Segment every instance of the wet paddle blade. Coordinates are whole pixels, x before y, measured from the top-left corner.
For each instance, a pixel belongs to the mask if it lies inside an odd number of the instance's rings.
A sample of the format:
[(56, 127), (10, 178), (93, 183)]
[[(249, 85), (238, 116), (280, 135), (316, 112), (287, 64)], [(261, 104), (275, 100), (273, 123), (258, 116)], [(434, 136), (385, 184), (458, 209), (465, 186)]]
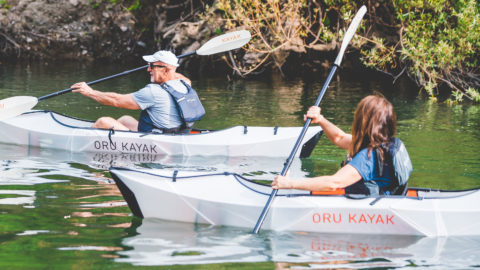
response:
[(250, 41), (251, 35), (249, 31), (245, 30), (240, 30), (242, 31), (237, 31), (224, 34), (214, 38), (210, 40), (198, 49), (196, 52), (199, 55), (209, 55), (227, 51), (239, 48), (243, 46)]
[(17, 96), (8, 98), (0, 100), (0, 121), (10, 118), (14, 117), (28, 111), (36, 105), (38, 101), (37, 97), (25, 96)]

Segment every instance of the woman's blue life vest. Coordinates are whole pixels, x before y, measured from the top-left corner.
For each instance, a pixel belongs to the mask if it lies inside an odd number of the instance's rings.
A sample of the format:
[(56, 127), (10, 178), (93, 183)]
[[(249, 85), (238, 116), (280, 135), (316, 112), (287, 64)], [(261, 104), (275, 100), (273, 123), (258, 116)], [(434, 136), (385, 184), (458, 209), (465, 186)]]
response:
[(194, 122), (200, 120), (205, 114), (205, 110), (196, 92), (190, 85), (186, 83), (182, 80), (180, 80), (185, 86), (187, 90), (187, 93), (182, 93), (176, 90), (168, 84), (164, 83), (160, 85), (164, 90), (172, 96), (176, 104), (178, 110), (183, 122), (183, 125), (179, 127), (170, 129), (165, 129), (157, 127), (154, 124), (146, 110), (142, 110), (140, 115), (138, 127), (138, 131), (143, 132), (151, 132), (154, 128), (162, 131), (165, 133), (177, 133), (181, 131), (181, 130), (190, 129), (193, 127)]
[[(390, 185), (385, 187), (381, 187), (374, 181), (364, 181), (363, 179), (345, 188), (345, 192), (349, 194), (380, 195), (404, 195), (407, 190), (408, 180), (413, 168), (412, 164), (405, 146), (401, 140), (397, 138), (393, 138), (390, 142), (380, 146), (384, 150), (385, 156), (383, 163), (378, 157), (380, 151), (377, 147), (374, 152), (376, 156), (376, 165), (377, 175), (384, 177), (388, 175), (393, 176), (393, 183)], [(384, 170), (392, 170), (389, 172)]]

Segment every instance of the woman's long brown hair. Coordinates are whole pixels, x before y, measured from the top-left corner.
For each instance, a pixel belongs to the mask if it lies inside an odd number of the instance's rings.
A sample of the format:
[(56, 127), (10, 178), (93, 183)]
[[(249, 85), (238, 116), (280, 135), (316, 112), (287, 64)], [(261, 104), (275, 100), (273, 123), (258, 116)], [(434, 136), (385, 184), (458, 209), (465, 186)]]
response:
[[(391, 103), (383, 97), (373, 95), (365, 97), (361, 100), (357, 107), (354, 115), (354, 119), (352, 127), (352, 142), (349, 149), (350, 158), (354, 156), (361, 150), (368, 147), (369, 151), (369, 156), (371, 151), (379, 147), (380, 145), (388, 143), (394, 136), (396, 131), (396, 116)], [(384, 157), (384, 153), (382, 148), (380, 148), (380, 159), (383, 163)]]

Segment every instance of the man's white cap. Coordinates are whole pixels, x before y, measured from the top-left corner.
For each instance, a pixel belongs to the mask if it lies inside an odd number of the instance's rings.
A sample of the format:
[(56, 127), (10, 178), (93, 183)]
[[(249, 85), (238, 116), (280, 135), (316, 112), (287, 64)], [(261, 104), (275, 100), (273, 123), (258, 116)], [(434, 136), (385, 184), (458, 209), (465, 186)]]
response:
[(161, 51), (158, 51), (152, 55), (147, 55), (143, 56), (143, 59), (147, 62), (151, 63), (159, 61), (163, 62), (163, 63), (177, 67), (179, 66), (178, 59), (175, 54), (169, 51), (163, 50), (159, 50)]

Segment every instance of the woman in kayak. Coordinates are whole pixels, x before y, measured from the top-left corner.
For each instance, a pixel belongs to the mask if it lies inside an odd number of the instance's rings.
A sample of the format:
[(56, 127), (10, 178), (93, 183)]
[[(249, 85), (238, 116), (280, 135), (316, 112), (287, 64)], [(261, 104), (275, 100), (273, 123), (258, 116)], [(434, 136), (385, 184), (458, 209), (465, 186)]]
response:
[(406, 182), (411, 171), (411, 164), (404, 146), (399, 139), (394, 138), (396, 130), (396, 116), (391, 103), (383, 97), (371, 95), (362, 99), (356, 108), (351, 134), (346, 133), (322, 116), (320, 107), (313, 106), (308, 110), (305, 119), (312, 118), (311, 123), (316, 123), (320, 125), (329, 139), (336, 145), (348, 151), (348, 155), (342, 167), (335, 174), (305, 179), (292, 179), (288, 176), (277, 176), (272, 183), (272, 189), (297, 189), (315, 191), (333, 191), (339, 189), (345, 189), (345, 193), (373, 195), (384, 194), (396, 194), (399, 183), (396, 170), (401, 168), (394, 168), (392, 161), (392, 151), (395, 146), (400, 145), (404, 151), (402, 158), (404, 164), (410, 164), (409, 170), (405, 173), (407, 179), (400, 179)]

